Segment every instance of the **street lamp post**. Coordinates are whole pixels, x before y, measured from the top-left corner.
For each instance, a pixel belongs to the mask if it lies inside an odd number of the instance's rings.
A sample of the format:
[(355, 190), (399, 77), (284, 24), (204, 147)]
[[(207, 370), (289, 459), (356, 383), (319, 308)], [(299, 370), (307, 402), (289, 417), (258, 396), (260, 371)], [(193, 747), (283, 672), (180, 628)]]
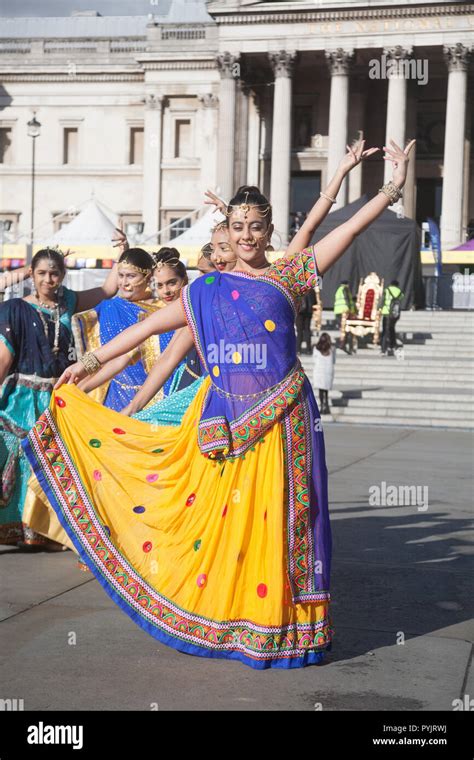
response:
[(30, 238), (30, 249), (27, 258), (27, 263), (30, 263), (33, 253), (34, 231), (35, 192), (35, 140), (40, 134), (41, 125), (37, 120), (34, 111), (33, 117), (27, 124), (28, 130), (28, 134), (32, 139), (32, 170), (31, 175), (32, 179), (31, 188), (31, 215)]

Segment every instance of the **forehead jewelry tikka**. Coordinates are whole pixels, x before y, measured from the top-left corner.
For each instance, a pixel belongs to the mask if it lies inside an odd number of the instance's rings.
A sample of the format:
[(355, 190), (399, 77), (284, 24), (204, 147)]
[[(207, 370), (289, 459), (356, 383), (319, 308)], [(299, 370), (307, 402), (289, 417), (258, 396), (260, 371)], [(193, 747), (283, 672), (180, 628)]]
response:
[(271, 204), (249, 204), (248, 201), (249, 191), (245, 191), (245, 199), (243, 203), (236, 205), (232, 204), (228, 206), (230, 210), (225, 209), (224, 214), (228, 217), (236, 210), (240, 210), (244, 214), (244, 218), (246, 221), (249, 210), (254, 207), (262, 218), (268, 215), (271, 209)]
[[(136, 272), (141, 274), (146, 275), (150, 274), (152, 270), (150, 269), (141, 268), (126, 260), (122, 260), (120, 263), (119, 267), (118, 269), (119, 273), (123, 272), (123, 268), (124, 266)], [(121, 269), (120, 265), (122, 265)]]

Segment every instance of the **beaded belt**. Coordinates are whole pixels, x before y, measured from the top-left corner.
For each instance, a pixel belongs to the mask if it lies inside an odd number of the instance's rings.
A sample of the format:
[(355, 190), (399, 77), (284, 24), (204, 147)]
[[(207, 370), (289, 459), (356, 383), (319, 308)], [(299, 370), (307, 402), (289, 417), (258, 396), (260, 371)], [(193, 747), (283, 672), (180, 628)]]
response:
[(288, 380), (302, 371), (302, 367), (300, 362), (298, 359), (297, 362), (285, 377), (276, 384), (256, 393), (248, 394), (242, 394), (227, 392), (220, 388), (211, 380), (211, 389), (217, 393), (217, 395), (223, 398), (232, 398), (242, 400), (260, 397), (274, 391), (288, 382)]

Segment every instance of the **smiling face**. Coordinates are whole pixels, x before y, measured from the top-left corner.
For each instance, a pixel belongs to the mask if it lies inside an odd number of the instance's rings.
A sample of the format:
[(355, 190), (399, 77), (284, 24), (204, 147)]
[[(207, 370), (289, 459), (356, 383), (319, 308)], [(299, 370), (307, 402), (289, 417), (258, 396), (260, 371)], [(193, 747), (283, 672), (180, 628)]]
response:
[(137, 271), (125, 263), (118, 266), (118, 280), (119, 296), (129, 301), (133, 302), (146, 299), (150, 297), (149, 286), (151, 274), (145, 275)]
[(49, 301), (53, 301), (60, 286), (64, 278), (65, 274), (53, 260), (47, 257), (43, 257), (38, 260), (32, 274), (34, 285), (40, 300)]
[(236, 268), (243, 264), (251, 266), (262, 266), (265, 262), (265, 251), (270, 241), (273, 230), (273, 225), (268, 223), (255, 206), (251, 206), (246, 212), (238, 206), (232, 212), (229, 218), (229, 243), (237, 258)]
[(234, 269), (237, 258), (229, 243), (229, 236), (227, 228), (219, 228), (213, 232), (211, 238), (212, 252), (210, 256), (210, 260), (218, 271), (228, 271)]
[(154, 277), (155, 289), (159, 298), (165, 303), (170, 303), (179, 297), (181, 289), (186, 283), (185, 278), (181, 278), (177, 273), (176, 270), (171, 267), (165, 265), (160, 268), (155, 269), (153, 277)]

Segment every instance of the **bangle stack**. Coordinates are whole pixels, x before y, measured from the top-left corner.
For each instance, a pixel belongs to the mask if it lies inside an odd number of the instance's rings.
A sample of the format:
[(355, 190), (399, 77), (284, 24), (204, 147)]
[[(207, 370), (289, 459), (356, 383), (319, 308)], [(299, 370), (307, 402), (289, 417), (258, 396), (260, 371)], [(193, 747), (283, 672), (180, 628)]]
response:
[(83, 366), (85, 370), (88, 375), (92, 375), (99, 370), (102, 365), (94, 353), (88, 352), (83, 355), (79, 360)]
[(381, 187), (378, 192), (382, 192), (388, 197), (390, 201), (390, 206), (397, 202), (402, 197), (402, 193), (401, 189), (396, 186), (392, 181), (390, 181)]
[(320, 193), (320, 197), (322, 197), (329, 201), (333, 204), (337, 202), (335, 198), (332, 198), (328, 195), (321, 191)]

